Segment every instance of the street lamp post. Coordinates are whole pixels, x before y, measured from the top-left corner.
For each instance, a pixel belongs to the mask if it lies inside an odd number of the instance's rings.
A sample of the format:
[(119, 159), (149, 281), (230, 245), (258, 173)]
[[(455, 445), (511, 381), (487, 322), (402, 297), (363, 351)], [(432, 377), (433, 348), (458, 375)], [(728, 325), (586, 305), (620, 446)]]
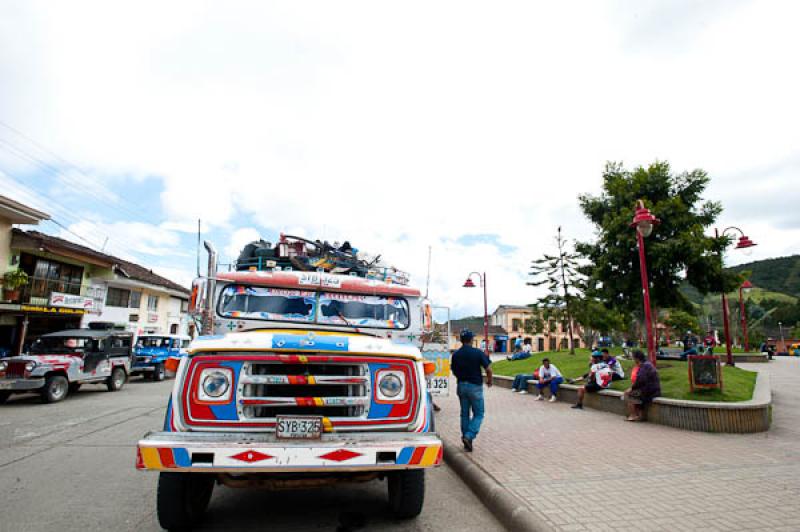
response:
[[(731, 366), (735, 365), (733, 358), (731, 344), (729, 325), (729, 317), (727, 297), (724, 285), (722, 288), (722, 305), (727, 358), (726, 365)], [(746, 249), (757, 245), (746, 236), (742, 230), (737, 227), (732, 226), (722, 230), (722, 236), (725, 236), (726, 232), (732, 230), (737, 231), (741, 235), (734, 249)], [(716, 238), (720, 238), (720, 232), (715, 228), (715, 234)], [(720, 261), (723, 261), (722, 251), (720, 251)]]
[(647, 335), (647, 342), (648, 356), (651, 363), (655, 366), (657, 362), (654, 338), (650, 303), (649, 284), (646, 264), (644, 238), (649, 236), (652, 232), (654, 225), (661, 222), (644, 205), (643, 201), (639, 199), (633, 220), (630, 226), (636, 228), (637, 239), (640, 263), (640, 270), (643, 294), (643, 298)]
[(753, 285), (749, 280), (746, 280), (739, 286), (740, 319), (743, 337), (744, 349), (745, 353), (749, 351), (749, 346), (747, 328), (747, 322), (743, 294), (743, 292), (746, 297), (752, 289)]
[(782, 327), (782, 322), (778, 322), (781, 341), (781, 347), (782, 351), (780, 352), (784, 352), (786, 351), (785, 344), (784, 335)]
[(468, 276), (463, 286), (466, 288), (473, 288), (476, 286), (472, 280), (472, 275), (477, 275), (479, 280), (479, 285), (483, 288), (484, 294), (484, 340), (485, 354), (489, 357), (488, 317), (488, 310), (486, 284), (486, 273), (472, 272)]

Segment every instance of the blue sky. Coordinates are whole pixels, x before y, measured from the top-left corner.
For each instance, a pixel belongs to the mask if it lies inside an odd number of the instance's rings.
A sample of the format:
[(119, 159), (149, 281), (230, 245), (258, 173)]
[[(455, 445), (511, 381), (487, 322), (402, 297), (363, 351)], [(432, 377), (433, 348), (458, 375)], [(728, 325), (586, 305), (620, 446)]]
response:
[[(630, 167), (660, 159), (670, 161), (676, 171), (703, 167), (713, 178), (708, 194), (725, 205), (719, 226), (741, 225), (758, 244), (752, 258), (786, 255), (800, 251), (798, 123), (800, 72), (793, 67), (800, 41), (795, 25), (800, 9), (795, 2), (660, 1), (531, 3), (409, 2), (398, 5), (370, 2), (258, 3), (141, 2), (121, 5), (89, 0), (77, 2), (3, 2), (0, 11), (0, 120), (25, 136), (0, 125), (0, 184), (5, 194), (37, 203), (70, 231), (48, 224), (42, 228), (75, 239), (76, 234), (107, 250), (141, 262), (182, 283), (194, 275), (197, 218), (227, 260), (257, 235), (273, 241), (281, 231), (334, 241), (348, 239), (358, 247), (383, 256), (424, 284), (429, 246), (432, 250), (431, 297), (460, 315), (482, 311), (480, 294), (460, 288), (470, 270), (488, 272), (490, 305), (531, 303), (538, 291), (525, 285), (530, 261), (551, 250), (558, 225), (569, 239), (589, 239), (593, 233), (577, 209), (577, 194), (598, 192), (605, 161), (622, 161)], [(729, 263), (750, 259), (729, 254)]]

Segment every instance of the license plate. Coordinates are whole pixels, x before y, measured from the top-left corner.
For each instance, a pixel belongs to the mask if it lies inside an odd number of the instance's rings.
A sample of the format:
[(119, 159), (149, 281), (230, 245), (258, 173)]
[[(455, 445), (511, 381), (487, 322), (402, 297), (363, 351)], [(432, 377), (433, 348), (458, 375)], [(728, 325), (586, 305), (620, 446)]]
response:
[(276, 437), (280, 439), (321, 439), (322, 430), (323, 428), (322, 417), (308, 416), (277, 416), (276, 421)]

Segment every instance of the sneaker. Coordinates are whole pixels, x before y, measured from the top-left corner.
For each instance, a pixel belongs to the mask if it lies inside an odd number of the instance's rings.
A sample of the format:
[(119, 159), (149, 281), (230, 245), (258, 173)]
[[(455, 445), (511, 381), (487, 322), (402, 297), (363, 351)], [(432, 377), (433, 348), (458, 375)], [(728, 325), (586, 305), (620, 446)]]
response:
[(472, 452), (473, 450), (472, 440), (469, 439), (465, 437), (462, 437), (462, 441), (464, 448), (465, 452)]
[(576, 409), (583, 409), (583, 408), (582, 404), (576, 404), (571, 407), (571, 408)]
[(527, 390), (521, 390), (517, 393), (522, 394), (526, 394), (528, 393)]
[(556, 402), (557, 400), (557, 396), (555, 395), (551, 395), (549, 402)]
[(544, 398), (545, 397), (541, 394), (539, 394), (536, 398), (537, 401), (542, 401)]

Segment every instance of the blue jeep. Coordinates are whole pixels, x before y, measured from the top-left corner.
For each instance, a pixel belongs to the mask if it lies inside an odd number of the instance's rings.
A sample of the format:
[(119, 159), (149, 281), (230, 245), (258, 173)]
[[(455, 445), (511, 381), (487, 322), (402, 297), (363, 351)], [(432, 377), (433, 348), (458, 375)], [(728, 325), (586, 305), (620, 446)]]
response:
[(191, 340), (190, 336), (166, 334), (146, 334), (139, 336), (134, 349), (134, 363), (130, 374), (133, 376), (142, 374), (144, 378), (150, 377), (153, 381), (163, 381), (167, 375), (165, 365), (168, 359), (185, 357)]

